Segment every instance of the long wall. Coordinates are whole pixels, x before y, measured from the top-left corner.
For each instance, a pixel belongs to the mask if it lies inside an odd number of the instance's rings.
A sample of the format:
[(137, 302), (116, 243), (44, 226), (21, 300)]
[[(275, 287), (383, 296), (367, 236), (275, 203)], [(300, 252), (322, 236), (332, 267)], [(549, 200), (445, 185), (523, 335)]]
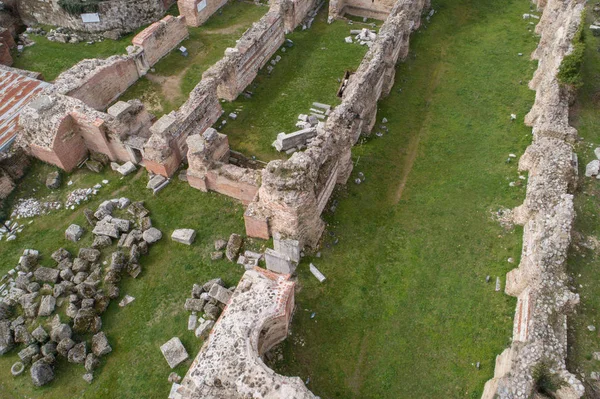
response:
[(201, 25), (215, 12), (226, 4), (228, 0), (178, 0), (178, 7), (180, 15), (184, 16), (188, 25), (196, 27)]
[(57, 0), (42, 1), (38, 0), (17, 0), (17, 6), (19, 14), (24, 23), (28, 25), (43, 24), (64, 27), (79, 31), (93, 32), (116, 31), (120, 33), (130, 32), (142, 26), (156, 21), (162, 17), (174, 0), (112, 0), (99, 2), (97, 15), (100, 22), (88, 22), (84, 23), (81, 15), (69, 14), (60, 7)]
[(497, 357), (494, 377), (486, 383), (482, 399), (502, 398), (531, 398), (535, 389), (534, 371), (542, 363), (563, 382), (555, 397), (563, 399), (581, 398), (585, 391), (580, 381), (567, 370), (565, 362), (567, 354), (567, 315), (579, 301), (579, 296), (569, 289), (566, 271), (566, 261), (575, 214), (572, 193), (577, 175), (577, 160), (572, 144), (577, 140), (577, 131), (569, 125), (569, 103), (573, 90), (558, 83), (557, 74), (563, 58), (572, 51), (572, 40), (581, 22), (584, 0), (543, 0), (544, 11), (536, 30), (541, 36), (539, 45), (531, 57), (538, 60), (538, 68), (529, 86), (537, 92), (535, 102), (525, 121), (533, 130), (533, 142), (520, 159), (519, 169), (529, 173), (526, 198), (523, 204), (514, 210), (515, 222), (524, 226), (523, 247), (520, 266), (507, 274), (505, 293), (517, 297), (512, 344)]
[(396, 64), (408, 54), (410, 33), (419, 27), (421, 11), (429, 5), (428, 0), (400, 0), (395, 5), (386, 21), (381, 28), (377, 39), (364, 58), (356, 73), (352, 77), (343, 95), (342, 104), (334, 109), (324, 127), (317, 130), (317, 135), (306, 151), (294, 153), (290, 159), (271, 161), (263, 171), (261, 186), (255, 199), (249, 206), (245, 214), (246, 231), (249, 236), (268, 239), (273, 233), (279, 233), (282, 237), (300, 241), (300, 246), (316, 246), (324, 228), (324, 223), (320, 216), (336, 184), (345, 184), (352, 170), (351, 149), (362, 133), (369, 133), (376, 119), (377, 101), (388, 94), (393, 84)]
[(333, 18), (338, 18), (342, 17), (346, 14), (363, 17), (385, 20), (390, 12), (394, 5), (394, 0), (331, 0), (329, 3), (329, 16)]

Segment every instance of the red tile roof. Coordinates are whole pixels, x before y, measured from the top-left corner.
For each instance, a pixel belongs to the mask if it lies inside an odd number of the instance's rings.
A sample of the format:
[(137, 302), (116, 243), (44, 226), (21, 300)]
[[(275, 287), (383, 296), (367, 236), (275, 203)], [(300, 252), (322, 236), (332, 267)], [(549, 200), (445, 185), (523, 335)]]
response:
[(49, 86), (49, 83), (21, 75), (14, 72), (0, 69), (0, 151), (5, 151), (16, 136), (19, 116), (22, 109), (45, 87)]

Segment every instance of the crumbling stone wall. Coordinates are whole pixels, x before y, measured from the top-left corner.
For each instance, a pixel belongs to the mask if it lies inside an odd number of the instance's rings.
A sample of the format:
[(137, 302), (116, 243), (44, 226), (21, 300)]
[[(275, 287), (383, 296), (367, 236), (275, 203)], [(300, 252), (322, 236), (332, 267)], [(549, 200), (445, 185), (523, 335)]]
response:
[[(172, 176), (188, 153), (187, 139), (190, 135), (203, 133), (217, 121), (223, 111), (218, 98), (234, 100), (254, 79), (259, 71), (284, 42), (284, 28), (285, 13), (292, 9), (281, 5), (283, 0), (279, 0), (271, 5), (270, 11), (242, 35), (235, 48), (227, 49), (223, 58), (205, 72), (200, 83), (195, 87), (187, 101), (181, 108), (162, 117), (151, 129), (152, 135), (144, 147), (144, 165), (150, 172), (168, 177)], [(216, 169), (207, 175), (204, 171), (196, 176), (208, 177), (205, 183), (201, 184), (192, 171), (192, 178), (198, 189), (213, 189), (220, 187), (217, 191), (222, 192), (247, 202), (249, 193), (255, 185), (254, 171), (250, 170), (246, 171), (223, 163), (216, 176)], [(295, 17), (290, 19), (294, 21), (299, 18), (297, 9)], [(228, 186), (234, 180), (240, 185)], [(297, 0), (311, 3), (315, 0)]]
[(84, 103), (74, 98), (49, 91), (35, 99), (21, 113), (20, 124), (22, 129), (20, 140), (26, 144), (31, 154), (37, 158), (68, 171), (73, 170), (87, 155), (89, 150), (105, 154), (113, 161), (127, 161), (138, 162), (132, 152), (136, 146), (135, 141), (140, 138), (145, 142), (148, 136), (151, 117), (138, 99), (129, 102), (115, 105), (122, 112), (114, 112), (110, 108), (108, 114), (91, 109)]
[(273, 0), (271, 7), (272, 10), (277, 9), (283, 17), (284, 29), (286, 34), (293, 31), (306, 17), (311, 9), (313, 9), (317, 4), (317, 0)]
[(81, 61), (73, 67), (59, 75), (54, 84), (57, 93), (65, 95), (81, 100), (87, 105), (97, 110), (103, 110), (141, 77), (133, 56), (113, 56), (106, 59), (86, 59)]
[(134, 46), (140, 47), (143, 51), (145, 59), (145, 63), (150, 66), (154, 65), (162, 58), (175, 48), (181, 42), (190, 36), (185, 23), (185, 17), (182, 16), (176, 17), (169, 15), (159, 21), (154, 23), (135, 36), (132, 42)]
[(342, 17), (346, 14), (363, 17), (385, 20), (389, 14), (394, 5), (394, 0), (331, 0), (329, 4), (329, 16), (332, 18), (338, 18)]
[(235, 48), (228, 48), (225, 53), (225, 57), (203, 74), (203, 79), (214, 79), (218, 81), (217, 90), (218, 97), (232, 102), (254, 79), (259, 71), (283, 43), (285, 39), (284, 32), (283, 16), (279, 10), (279, 6), (271, 10), (242, 35)]
[(174, 0), (165, 1), (161, 0), (115, 0), (103, 1), (99, 3), (98, 14), (100, 22), (84, 23), (81, 16), (67, 13), (58, 4), (58, 0), (41, 1), (37, 0), (17, 0), (18, 13), (25, 24), (29, 25), (44, 24), (70, 28), (77, 31), (96, 32), (114, 31), (118, 33), (125, 33), (133, 31), (142, 26), (156, 21), (162, 17)]
[(202, 25), (208, 18), (227, 3), (227, 0), (177, 0), (180, 15), (184, 16), (187, 25), (196, 27)]
[(187, 155), (189, 167), (187, 171), (187, 176), (190, 186), (205, 192), (209, 190), (218, 192), (241, 201), (245, 204), (250, 203), (255, 196), (260, 184), (260, 171), (229, 164), (230, 150), (228, 140), (226, 135), (218, 133), (215, 129), (210, 128), (201, 135), (197, 134), (192, 135), (187, 138), (188, 151)]
[(392, 86), (397, 62), (405, 58), (408, 52), (410, 33), (419, 27), (421, 13), (428, 4), (427, 0), (400, 0), (395, 5), (386, 21), (382, 26), (377, 39), (364, 58), (356, 73), (352, 77), (342, 97), (342, 104), (335, 108), (324, 126), (317, 129), (317, 135), (311, 142), (306, 151), (294, 153), (290, 159), (271, 161), (263, 171), (262, 184), (254, 201), (249, 205), (245, 215), (246, 231), (249, 236), (268, 239), (275, 231), (283, 237), (298, 240), (301, 246), (315, 246), (321, 235), (325, 225), (320, 216), (336, 184), (345, 184), (352, 170), (351, 149), (361, 135), (370, 131), (376, 119), (377, 101), (383, 96), (387, 95)]
[(519, 161), (519, 169), (529, 173), (526, 198), (523, 204), (514, 210), (515, 222), (524, 225), (523, 249), (520, 266), (507, 274), (506, 293), (518, 298), (513, 331), (513, 342), (496, 360), (494, 378), (486, 383), (483, 398), (530, 398), (535, 389), (534, 370), (544, 364), (564, 382), (556, 394), (557, 398), (569, 399), (583, 397), (585, 387), (566, 368), (565, 361), (567, 354), (567, 315), (579, 301), (579, 296), (569, 290), (566, 272), (566, 261), (575, 213), (571, 194), (577, 173), (577, 162), (572, 145), (578, 134), (568, 123), (570, 93), (568, 88), (562, 87), (557, 80), (557, 74), (563, 58), (572, 51), (572, 40), (580, 24), (584, 0), (548, 0), (543, 3), (544, 11), (536, 30), (541, 36), (540, 42), (532, 57), (540, 62), (529, 88), (536, 91), (535, 103), (525, 120), (533, 129), (533, 141)]
[(135, 36), (130, 47), (127, 55), (112, 56), (106, 59), (87, 59), (81, 61), (73, 67), (59, 75), (54, 84), (56, 92), (79, 99), (89, 106), (97, 110), (103, 110), (114, 101), (142, 76), (155, 64), (177, 46), (182, 41), (189, 36), (183, 17), (168, 16), (151, 25)]
[(259, 268), (245, 272), (229, 302), (191, 366), (176, 392), (184, 399), (203, 398), (226, 399), (246, 398), (265, 399), (316, 399), (299, 378), (292, 378), (279, 375), (265, 365), (261, 358), (263, 354), (286, 337), (294, 306), (294, 284), (288, 277)]

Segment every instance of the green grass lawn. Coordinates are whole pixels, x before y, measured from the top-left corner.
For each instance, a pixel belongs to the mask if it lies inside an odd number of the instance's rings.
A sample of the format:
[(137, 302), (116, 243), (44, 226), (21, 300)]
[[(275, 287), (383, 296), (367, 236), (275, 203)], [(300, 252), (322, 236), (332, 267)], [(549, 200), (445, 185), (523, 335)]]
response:
[[(49, 255), (61, 246), (72, 251), (91, 244), (92, 236), (83, 216), (84, 207), (95, 209), (103, 199), (125, 196), (133, 200), (143, 200), (150, 211), (153, 225), (163, 232), (162, 240), (150, 248), (149, 255), (141, 258), (142, 273), (136, 280), (125, 276), (120, 284), (122, 298), (127, 293), (137, 299), (125, 308), (118, 308), (119, 299), (111, 302), (108, 311), (102, 316), (103, 326), (114, 351), (102, 359), (101, 367), (95, 372), (95, 382), (90, 386), (81, 378), (85, 371), (82, 365), (72, 365), (63, 360), (58, 363), (56, 380), (41, 389), (33, 386), (28, 372), (17, 378), (10, 376), (10, 367), (18, 359), (16, 350), (0, 358), (0, 397), (4, 399), (38, 398), (51, 399), (82, 398), (166, 398), (170, 388), (167, 378), (171, 371), (159, 350), (159, 346), (174, 336), (179, 336), (193, 359), (202, 344), (187, 328), (188, 313), (183, 308), (185, 298), (189, 297), (193, 284), (220, 276), (230, 285), (236, 284), (243, 272), (242, 268), (225, 260), (212, 262), (210, 257), (215, 239), (228, 237), (233, 231), (242, 234), (244, 230), (242, 206), (226, 197), (212, 193), (201, 193), (176, 179), (155, 197), (146, 189), (147, 173), (141, 170), (137, 175), (123, 178), (111, 170), (99, 175), (81, 170), (66, 178), (61, 189), (52, 196), (60, 199), (75, 188), (90, 187), (104, 179), (111, 181), (93, 201), (73, 211), (65, 210), (35, 218), (13, 242), (0, 242), (0, 276), (16, 265), (24, 248), (34, 248), (41, 251), (43, 265), (54, 265)], [(46, 174), (54, 168), (37, 162), (14, 196), (30, 196), (45, 197), (50, 194), (43, 184)], [(170, 241), (170, 235), (175, 228), (194, 228), (197, 232), (196, 242), (190, 247)], [(79, 245), (64, 239), (64, 231), (72, 222), (86, 227), (87, 231)], [(191, 363), (191, 359), (174, 370), (183, 376)], [(69, 187), (65, 184), (69, 180), (75, 182)]]
[[(264, 161), (286, 156), (277, 152), (271, 145), (279, 132), (290, 133), (299, 129), (294, 126), (300, 113), (308, 114), (313, 102), (318, 102), (336, 105), (340, 102), (336, 95), (338, 88), (346, 70), (356, 70), (367, 50), (366, 46), (345, 43), (344, 38), (350, 35), (350, 29), (360, 29), (366, 25), (360, 24), (350, 25), (342, 21), (336, 21), (332, 24), (327, 24), (327, 7), (323, 7), (310, 29), (303, 31), (299, 28), (287, 36), (295, 45), (284, 52), (280, 50), (275, 54), (283, 57), (269, 76), (265, 67), (261, 70), (255, 80), (247, 89), (254, 93), (250, 100), (241, 95), (234, 102), (223, 104), (227, 125), (220, 131), (228, 136), (232, 149), (242, 152), (249, 156), (255, 156)], [(226, 117), (231, 112), (237, 112), (238, 117), (235, 121)]]
[[(302, 286), (296, 297), (297, 310), (292, 324), (293, 336), (284, 343), (284, 362), (275, 367), (280, 372), (310, 380), (308, 387), (323, 398), (480, 398), (484, 384), (493, 374), (495, 358), (510, 343), (516, 300), (494, 290), (495, 276), (500, 276), (504, 287), (505, 274), (519, 263), (523, 230), (504, 231), (490, 214), (500, 208), (517, 206), (523, 202), (525, 187), (509, 187), (510, 181), (519, 181), (516, 162), (506, 163), (509, 152), (520, 156), (531, 141), (531, 130), (521, 122), (533, 103), (534, 93), (526, 87), (536, 67), (527, 57), (538, 43), (522, 13), (529, 12), (529, 2), (518, 0), (436, 0), (432, 5), (437, 11), (430, 24), (414, 34), (408, 61), (399, 66), (392, 94), (380, 103), (378, 117), (388, 119), (389, 132), (380, 138), (375, 137), (353, 148), (355, 168), (347, 188), (336, 193), (337, 211), (327, 214), (328, 227), (320, 257), (309, 258), (298, 268)], [(321, 285), (307, 270), (311, 260), (329, 279)], [(352, 183), (358, 172), (363, 172), (367, 180), (359, 185)], [(519, 115), (516, 122), (509, 121), (511, 112)]]
[(137, 98), (141, 99), (150, 111), (159, 117), (180, 107), (186, 100), (192, 89), (200, 82), (202, 73), (224, 56), (224, 52), (227, 47), (233, 47), (244, 31), (261, 18), (268, 10), (267, 6), (260, 6), (250, 3), (235, 0), (230, 2), (209, 19), (205, 24), (197, 28), (189, 27), (190, 37), (180, 44), (187, 48), (189, 56), (184, 58), (179, 51), (175, 50), (158, 62), (147, 76), (142, 78), (119, 98), (124, 101)]
[[(584, 139), (576, 149), (579, 157), (579, 187), (575, 197), (576, 217), (575, 230), (583, 236), (585, 241), (600, 240), (600, 188), (598, 180), (584, 177), (585, 165), (595, 158), (594, 149), (600, 146), (600, 117), (598, 113), (600, 86), (600, 55), (597, 50), (600, 45), (600, 38), (593, 36), (587, 27), (599, 16), (593, 13), (592, 6), (588, 5), (585, 33), (586, 47), (582, 72), (584, 84), (578, 93), (577, 100), (572, 110), (572, 123), (578, 130), (579, 136)], [(593, 247), (588, 244), (578, 245), (571, 250), (568, 263), (569, 271), (572, 276), (574, 289), (580, 294), (581, 304), (575, 313), (569, 317), (569, 341), (568, 368), (578, 376), (583, 372), (588, 378), (591, 372), (600, 370), (600, 363), (592, 358), (592, 352), (600, 352), (600, 319), (599, 315), (600, 307), (599, 261), (598, 252), (599, 247)], [(596, 332), (591, 332), (586, 328), (589, 324), (597, 327)]]

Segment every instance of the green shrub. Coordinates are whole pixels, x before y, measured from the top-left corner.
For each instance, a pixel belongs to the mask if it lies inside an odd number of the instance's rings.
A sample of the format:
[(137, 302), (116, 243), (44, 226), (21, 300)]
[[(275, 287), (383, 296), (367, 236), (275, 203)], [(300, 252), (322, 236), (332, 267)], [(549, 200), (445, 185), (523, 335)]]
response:
[(68, 13), (77, 15), (84, 13), (94, 13), (98, 11), (98, 6), (101, 0), (59, 0), (58, 3), (60, 7), (64, 9)]
[(573, 51), (562, 60), (557, 77), (559, 81), (562, 85), (568, 85), (576, 88), (582, 86), (583, 82), (581, 74), (581, 68), (583, 61), (585, 46), (584, 28), (585, 22), (585, 10), (581, 17), (581, 23), (573, 39)]
[(543, 361), (534, 366), (532, 371), (532, 375), (535, 383), (535, 392), (546, 396), (552, 398), (554, 397), (554, 393), (563, 385), (563, 381), (554, 373), (552, 373), (550, 369), (550, 365), (548, 361)]

